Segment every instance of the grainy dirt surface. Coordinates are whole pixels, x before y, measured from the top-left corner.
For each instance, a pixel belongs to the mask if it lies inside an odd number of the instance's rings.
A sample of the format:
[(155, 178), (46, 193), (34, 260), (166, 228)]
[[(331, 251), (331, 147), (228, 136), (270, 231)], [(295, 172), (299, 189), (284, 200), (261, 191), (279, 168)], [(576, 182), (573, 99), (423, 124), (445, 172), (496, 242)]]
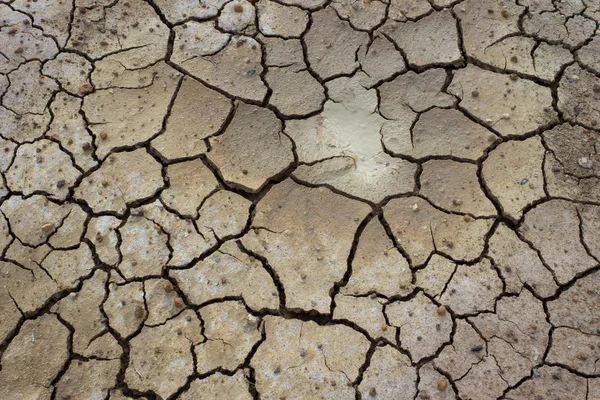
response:
[(253, 399), (474, 400), (600, 400), (600, 0), (0, 0), (0, 400), (249, 400)]

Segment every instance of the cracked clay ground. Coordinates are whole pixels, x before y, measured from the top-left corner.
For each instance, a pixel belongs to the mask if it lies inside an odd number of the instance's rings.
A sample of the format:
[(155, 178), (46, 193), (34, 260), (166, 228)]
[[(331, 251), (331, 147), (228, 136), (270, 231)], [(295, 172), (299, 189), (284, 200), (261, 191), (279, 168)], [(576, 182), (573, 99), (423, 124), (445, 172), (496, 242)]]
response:
[(0, 0), (0, 400), (293, 400), (496, 400), (600, 400), (600, 0)]

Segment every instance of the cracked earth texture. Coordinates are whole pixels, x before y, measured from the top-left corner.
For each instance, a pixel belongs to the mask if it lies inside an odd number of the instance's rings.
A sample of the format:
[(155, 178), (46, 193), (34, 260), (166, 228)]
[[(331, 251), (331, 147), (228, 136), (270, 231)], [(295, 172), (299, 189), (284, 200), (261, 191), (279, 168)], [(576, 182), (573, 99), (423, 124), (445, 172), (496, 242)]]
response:
[(0, 0), (0, 400), (244, 400), (248, 399), (479, 400), (600, 400), (600, 0)]

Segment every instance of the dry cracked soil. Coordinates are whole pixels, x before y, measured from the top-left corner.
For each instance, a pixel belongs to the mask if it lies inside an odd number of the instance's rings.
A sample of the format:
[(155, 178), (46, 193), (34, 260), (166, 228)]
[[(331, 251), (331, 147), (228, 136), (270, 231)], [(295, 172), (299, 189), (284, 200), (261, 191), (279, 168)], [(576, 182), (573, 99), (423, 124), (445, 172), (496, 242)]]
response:
[(600, 400), (600, 0), (0, 0), (0, 400), (250, 400), (254, 399), (473, 400)]

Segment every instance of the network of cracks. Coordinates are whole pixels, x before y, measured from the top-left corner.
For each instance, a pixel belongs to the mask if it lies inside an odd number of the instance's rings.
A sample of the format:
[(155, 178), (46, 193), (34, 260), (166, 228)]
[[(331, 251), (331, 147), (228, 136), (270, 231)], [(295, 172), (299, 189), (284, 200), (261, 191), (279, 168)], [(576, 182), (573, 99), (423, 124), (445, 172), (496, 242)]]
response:
[(600, 0), (0, 0), (0, 399), (148, 399), (267, 399), (600, 400), (600, 85)]

